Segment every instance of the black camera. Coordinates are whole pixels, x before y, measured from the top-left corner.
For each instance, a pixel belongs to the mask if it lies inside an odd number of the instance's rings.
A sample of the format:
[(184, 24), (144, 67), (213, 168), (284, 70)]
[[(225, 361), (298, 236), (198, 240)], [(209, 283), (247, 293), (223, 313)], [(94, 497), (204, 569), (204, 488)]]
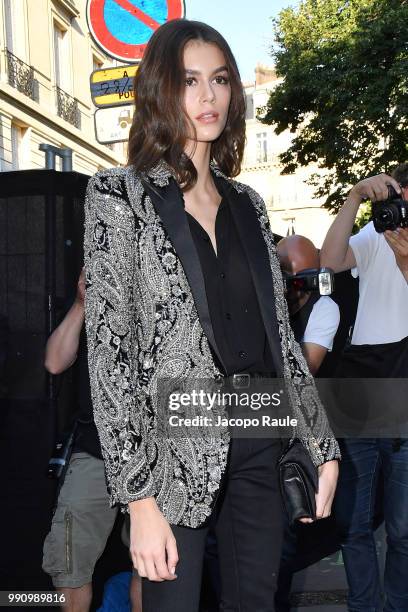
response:
[(63, 479), (69, 463), (75, 438), (77, 426), (77, 421), (75, 421), (70, 431), (63, 439), (56, 442), (52, 456), (48, 463), (47, 476), (52, 479)]
[(408, 202), (401, 197), (390, 184), (388, 187), (388, 199), (383, 201), (372, 202), (372, 219), (375, 229), (379, 234), (387, 230), (394, 230), (398, 227), (408, 227)]
[(286, 290), (293, 289), (297, 291), (310, 292), (319, 292), (320, 295), (330, 295), (334, 290), (334, 274), (332, 269), (325, 267), (319, 269), (315, 268), (307, 269), (303, 270), (298, 273), (293, 275), (283, 272), (284, 286)]

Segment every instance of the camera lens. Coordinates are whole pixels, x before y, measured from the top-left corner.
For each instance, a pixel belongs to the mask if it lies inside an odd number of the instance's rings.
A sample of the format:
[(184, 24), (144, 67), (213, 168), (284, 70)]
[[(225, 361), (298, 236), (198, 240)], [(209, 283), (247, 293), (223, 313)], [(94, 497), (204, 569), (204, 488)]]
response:
[(302, 278), (293, 278), (292, 281), (292, 287), (296, 290), (300, 291), (305, 290), (305, 286), (306, 284), (304, 279)]
[(383, 207), (380, 211), (379, 215), (379, 219), (384, 223), (389, 223), (393, 221), (393, 217), (392, 210), (388, 207)]

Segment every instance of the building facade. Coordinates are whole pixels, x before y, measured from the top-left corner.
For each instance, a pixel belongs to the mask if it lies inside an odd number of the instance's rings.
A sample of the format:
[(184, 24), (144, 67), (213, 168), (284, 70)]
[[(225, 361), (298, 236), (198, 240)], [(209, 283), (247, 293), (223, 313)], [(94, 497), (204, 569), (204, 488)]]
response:
[(279, 82), (273, 68), (257, 65), (255, 72), (255, 82), (245, 85), (247, 104), (246, 136), (247, 140), (242, 171), (238, 179), (249, 184), (261, 194), (266, 203), (273, 231), (277, 234), (285, 236), (292, 233), (302, 234), (310, 238), (318, 248), (322, 243), (333, 218), (326, 209), (321, 207), (322, 202), (313, 197), (313, 189), (305, 182), (317, 168), (300, 168), (292, 175), (282, 175), (278, 155), (289, 148), (293, 136), (288, 130), (276, 136), (273, 126), (266, 125), (257, 120), (257, 113), (266, 105), (270, 92)]
[(92, 175), (97, 170), (125, 163), (126, 153), (124, 144), (100, 145), (95, 138), (94, 119), (95, 108), (91, 99), (89, 81), (91, 71), (118, 64), (97, 47), (90, 36), (86, 18), (86, 0), (0, 0), (0, 25), (4, 43), (0, 52), (0, 171), (45, 168), (44, 154), (38, 146), (43, 143), (73, 150), (73, 170)]

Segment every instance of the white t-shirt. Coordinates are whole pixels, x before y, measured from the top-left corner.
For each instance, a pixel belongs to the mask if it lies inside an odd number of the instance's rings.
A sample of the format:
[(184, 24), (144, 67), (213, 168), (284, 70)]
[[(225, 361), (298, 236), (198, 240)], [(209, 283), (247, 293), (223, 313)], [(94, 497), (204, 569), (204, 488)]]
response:
[(340, 320), (340, 313), (338, 305), (328, 296), (322, 296), (314, 305), (308, 321), (302, 341), (304, 343), (310, 342), (324, 347), (331, 351), (333, 346), (333, 342)]
[(357, 267), (351, 270), (352, 275), (359, 278), (359, 299), (356, 319), (351, 343), (357, 345), (368, 344), (372, 345), (396, 342), (408, 336), (408, 284), (396, 263), (394, 252), (388, 244), (383, 234), (377, 233), (371, 220), (358, 234), (351, 237), (349, 243), (356, 259)]

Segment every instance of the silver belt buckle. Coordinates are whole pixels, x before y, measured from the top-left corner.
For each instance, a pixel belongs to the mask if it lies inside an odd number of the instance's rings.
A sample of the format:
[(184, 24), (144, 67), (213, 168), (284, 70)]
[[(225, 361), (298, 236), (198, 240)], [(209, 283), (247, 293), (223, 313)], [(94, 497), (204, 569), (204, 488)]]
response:
[(248, 373), (234, 373), (233, 376), (232, 383), (233, 387), (239, 389), (244, 388), (248, 388), (250, 385), (250, 374)]

